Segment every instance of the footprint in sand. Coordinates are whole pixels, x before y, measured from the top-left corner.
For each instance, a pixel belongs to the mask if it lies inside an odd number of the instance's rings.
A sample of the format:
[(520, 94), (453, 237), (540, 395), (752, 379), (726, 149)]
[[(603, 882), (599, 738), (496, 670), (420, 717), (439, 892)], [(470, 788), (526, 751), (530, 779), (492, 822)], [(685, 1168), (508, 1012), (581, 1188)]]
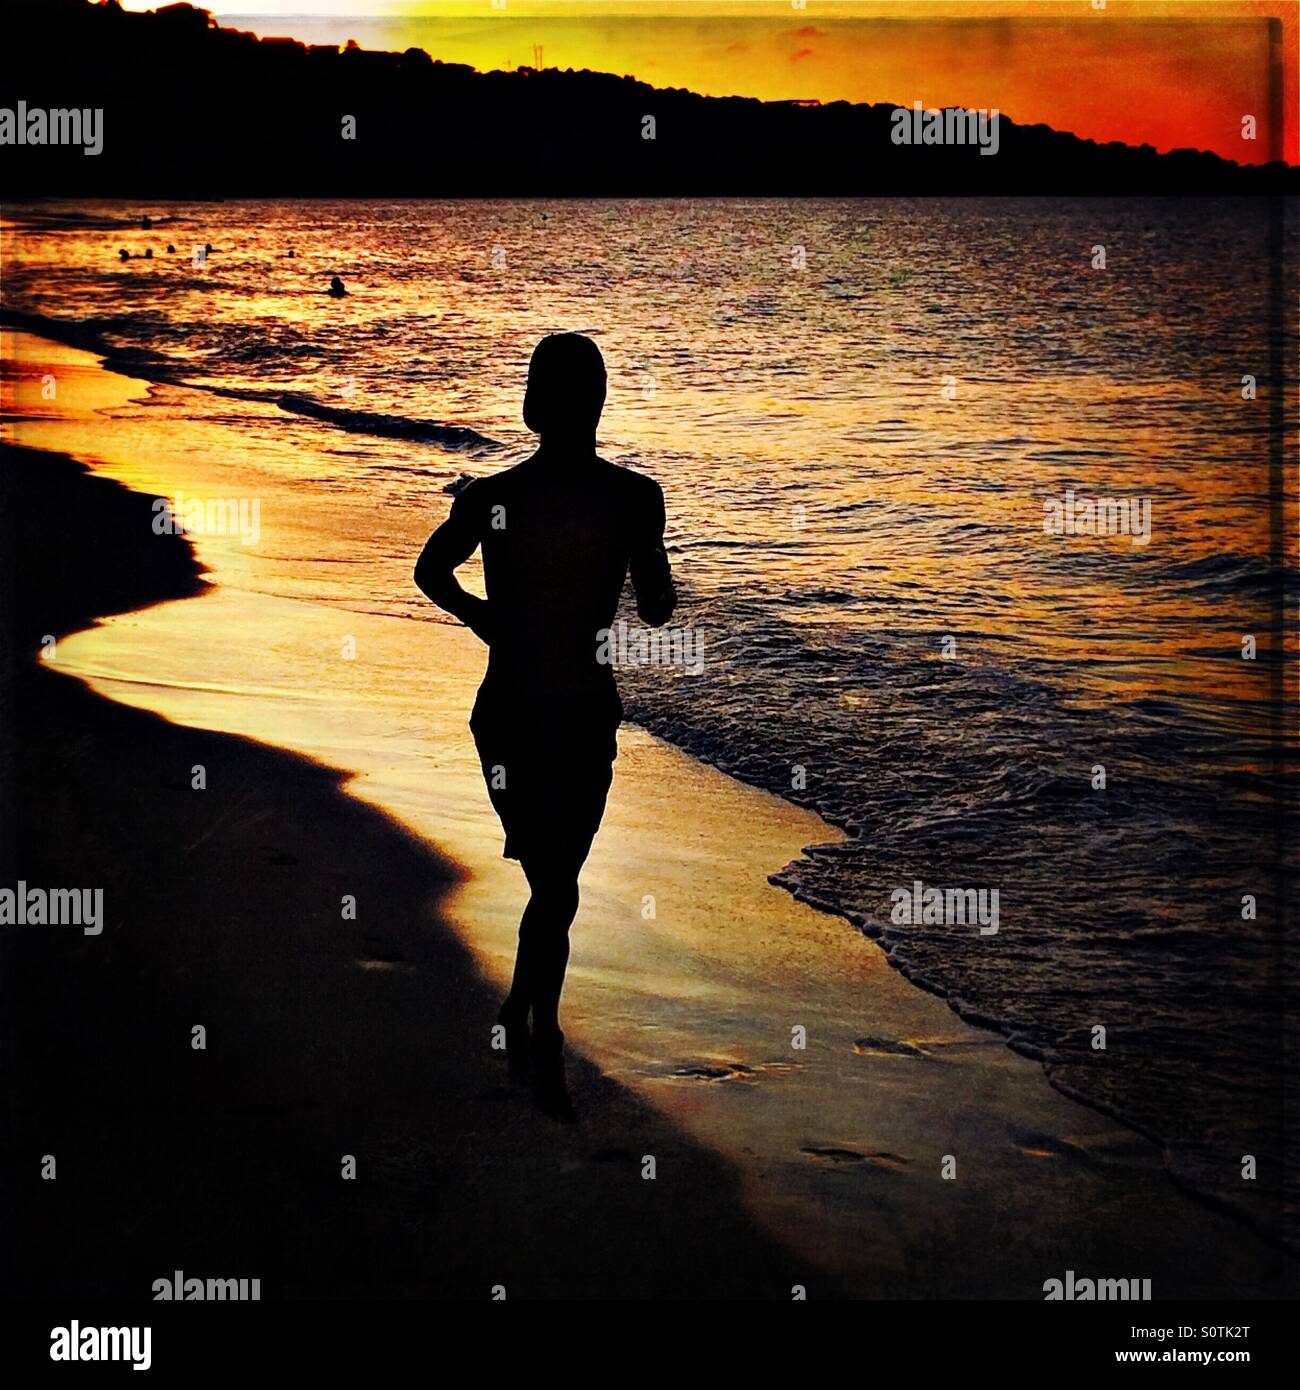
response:
[(406, 956), (395, 948), (388, 945), (382, 938), (368, 935), (365, 939), (368, 954), (358, 958), (358, 962), (363, 969), (381, 969), (389, 966), (406, 962)]
[(812, 1157), (823, 1159), (838, 1163), (856, 1163), (864, 1161), (865, 1155), (854, 1150), (827, 1146), (803, 1146), (801, 1152)]
[(1116, 1168), (1129, 1170), (1152, 1169), (1162, 1166), (1158, 1149), (1139, 1135), (1119, 1130), (1102, 1134), (1077, 1137), (1047, 1135), (1012, 1129), (1007, 1132), (1012, 1143), (1026, 1156), (1042, 1159), (1070, 1158), (1100, 1168)]
[(892, 1055), (923, 1058), (929, 1056), (926, 1052), (910, 1043), (904, 1041), (877, 1037), (864, 1037), (856, 1040), (853, 1046), (855, 1054), (863, 1056), (883, 1056)]
[(811, 1157), (835, 1163), (864, 1163), (874, 1168), (889, 1171), (903, 1171), (910, 1161), (901, 1156), (883, 1151), (865, 1153), (846, 1148), (833, 1146), (809, 1146), (802, 1147), (801, 1152)]
[(744, 1079), (754, 1074), (753, 1069), (738, 1062), (711, 1066), (701, 1065), (681, 1065), (673, 1071), (672, 1076), (709, 1081), (720, 1081)]
[(1039, 1158), (1054, 1158), (1064, 1156), (1073, 1151), (1073, 1146), (1052, 1136), (1021, 1133), (1011, 1131), (1009, 1136), (1016, 1147), (1027, 1156)]
[(370, 955), (358, 958), (357, 963), (362, 970), (369, 971), (390, 971), (406, 962), (406, 957), (398, 951), (373, 951)]

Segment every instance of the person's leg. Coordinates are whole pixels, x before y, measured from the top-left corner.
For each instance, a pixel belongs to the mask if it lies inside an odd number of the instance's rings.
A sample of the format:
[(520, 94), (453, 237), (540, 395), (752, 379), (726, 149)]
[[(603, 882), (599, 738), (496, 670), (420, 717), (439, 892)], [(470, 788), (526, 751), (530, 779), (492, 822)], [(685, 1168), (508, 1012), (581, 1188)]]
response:
[(510, 989), (501, 1007), (500, 1014), (502, 1021), (521, 1022), (526, 1025), (532, 1001), (531, 964), (525, 942), (531, 938), (531, 932), (525, 931), (532, 899), (526, 907), (520, 924), (519, 937)]
[(569, 932), (579, 904), (578, 864), (530, 856), (521, 861), (532, 893), (522, 916), (514, 976), (508, 1002), (513, 1009), (532, 1007), (534, 1035), (553, 1037), (559, 1032), (558, 1007), (569, 956)]
[[(516, 779), (512, 791), (511, 836), (530, 889), (530, 899), (523, 913), (512, 985), (502, 1012), (509, 1019), (526, 1019), (531, 1008), (534, 1033), (558, 1036), (558, 1006), (569, 955), (568, 933), (579, 906), (578, 877), (601, 819), (613, 771), (608, 761), (587, 754), (556, 760), (550, 751), (511, 770)], [(558, 746), (572, 746), (575, 740), (565, 739)]]
[(571, 859), (526, 856), (521, 859), (532, 893), (522, 920), (512, 996), (526, 997), (532, 1009), (533, 1029), (529, 1042), (529, 1062), (536, 1103), (543, 1112), (569, 1124), (578, 1118), (566, 1086), (563, 1058), (563, 1038), (558, 1019), (558, 1007), (569, 955), (569, 928), (576, 914), (579, 897), (577, 878), (580, 865)]
[[(569, 1122), (576, 1118), (565, 1084), (558, 1008), (569, 957), (569, 931), (579, 905), (578, 877), (602, 816), (612, 774), (613, 740), (601, 741), (594, 750), (578, 739), (558, 736), (535, 756), (511, 768), (509, 835), (529, 884), (530, 898), (522, 917), (512, 986), (500, 1016), (507, 1029), (507, 1052), (526, 1046), (538, 1104), (547, 1113)], [(529, 1010), (533, 1020), (531, 1037), (526, 1027)]]

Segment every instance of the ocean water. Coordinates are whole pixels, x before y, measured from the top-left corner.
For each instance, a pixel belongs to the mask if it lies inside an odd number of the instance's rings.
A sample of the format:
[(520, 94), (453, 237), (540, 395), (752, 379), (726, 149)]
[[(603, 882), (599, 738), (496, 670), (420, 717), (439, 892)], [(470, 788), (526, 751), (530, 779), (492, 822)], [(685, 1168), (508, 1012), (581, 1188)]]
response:
[[(1271, 322), (1294, 328), (1294, 298), (1279, 318), (1267, 203), (1187, 200), (758, 202), (53, 204), (5, 211), (3, 307), (84, 345), (112, 348), (118, 369), (200, 389), (237, 420), (243, 400), (279, 402), (287, 431), (316, 430), (297, 477), (311, 497), (366, 507), (372, 524), (348, 537), (350, 563), (321, 566), (313, 597), (397, 619), (440, 621), (409, 585), (394, 586), (393, 515), (440, 517), (458, 480), (509, 465), (531, 447), (519, 414), (528, 355), (542, 333), (569, 328), (597, 338), (611, 374), (601, 451), (660, 480), (681, 601), (675, 623), (701, 635), (703, 668), (630, 667), (619, 674), (629, 718), (737, 776), (811, 808), (850, 833), (845, 843), (816, 847), (776, 876), (790, 891), (879, 938), (898, 969), (1043, 1063), (1055, 1085), (1163, 1141), (1173, 1176), (1274, 1234), (1296, 1209), (1280, 1144), (1295, 962), (1285, 927), (1294, 881), (1282, 813), (1294, 796), (1294, 665), (1278, 644), (1277, 604), (1296, 600), (1294, 543), (1279, 564), (1278, 525), (1294, 528), (1294, 390), (1289, 403), (1285, 497), (1278, 494)], [(999, 929), (894, 921), (893, 894), (914, 884), (998, 891)], [(1043, 518), (1069, 495), (1119, 502), (1143, 534), (1047, 534)], [(1294, 216), (1281, 231), (1287, 284), (1294, 286)], [(351, 288), (343, 302), (322, 293), (333, 272)], [(273, 566), (247, 582), (291, 585)], [(1256, 1155), (1260, 1177), (1242, 1181), (1243, 1155)]]

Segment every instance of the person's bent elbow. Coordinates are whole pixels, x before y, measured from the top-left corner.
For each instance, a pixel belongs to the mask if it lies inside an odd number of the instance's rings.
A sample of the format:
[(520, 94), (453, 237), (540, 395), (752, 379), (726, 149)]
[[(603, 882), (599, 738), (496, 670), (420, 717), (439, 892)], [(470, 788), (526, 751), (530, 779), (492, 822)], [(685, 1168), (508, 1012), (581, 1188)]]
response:
[(443, 592), (445, 576), (439, 569), (422, 556), (417, 562), (413, 572), (413, 579), (416, 586), (424, 596), (434, 603), (440, 603), (439, 595)]

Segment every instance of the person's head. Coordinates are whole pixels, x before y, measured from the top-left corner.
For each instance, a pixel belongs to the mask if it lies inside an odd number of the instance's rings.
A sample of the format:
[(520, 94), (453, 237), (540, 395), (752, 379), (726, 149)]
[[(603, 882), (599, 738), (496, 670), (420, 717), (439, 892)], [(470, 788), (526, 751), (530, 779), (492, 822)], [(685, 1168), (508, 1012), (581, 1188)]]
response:
[(523, 409), (524, 422), (533, 433), (559, 440), (593, 441), (606, 395), (606, 376), (604, 362), (598, 347), (590, 338), (574, 333), (551, 334), (540, 341), (532, 354)]

